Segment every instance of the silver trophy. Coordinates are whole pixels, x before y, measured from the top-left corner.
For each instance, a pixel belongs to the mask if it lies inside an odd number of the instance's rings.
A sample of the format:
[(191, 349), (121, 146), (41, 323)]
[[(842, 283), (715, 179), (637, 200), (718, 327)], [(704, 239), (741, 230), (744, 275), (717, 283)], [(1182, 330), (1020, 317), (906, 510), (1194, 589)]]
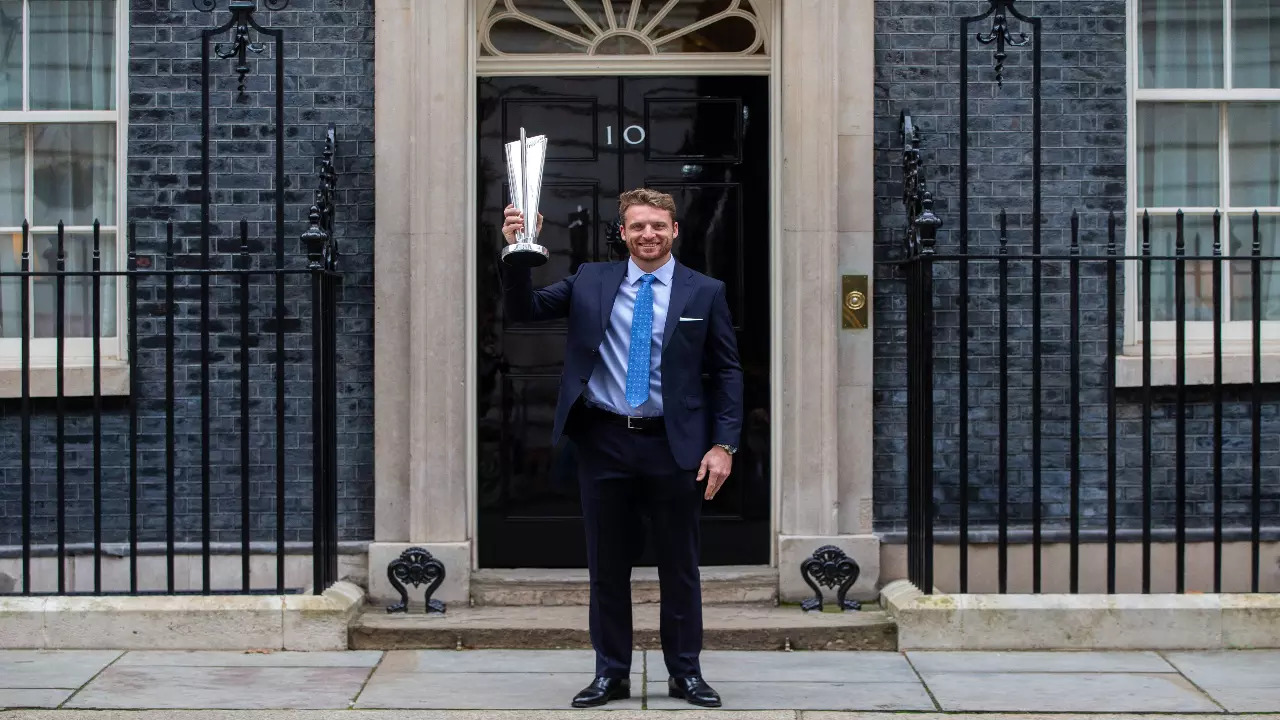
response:
[(507, 170), (512, 204), (523, 213), (524, 229), (517, 233), (516, 243), (507, 245), (501, 252), (501, 258), (507, 265), (522, 267), (535, 267), (544, 264), (549, 258), (549, 250), (536, 242), (538, 231), (537, 222), (542, 179), (546, 156), (547, 139), (544, 134), (526, 138), (526, 130), (521, 126), (520, 140), (505, 144)]

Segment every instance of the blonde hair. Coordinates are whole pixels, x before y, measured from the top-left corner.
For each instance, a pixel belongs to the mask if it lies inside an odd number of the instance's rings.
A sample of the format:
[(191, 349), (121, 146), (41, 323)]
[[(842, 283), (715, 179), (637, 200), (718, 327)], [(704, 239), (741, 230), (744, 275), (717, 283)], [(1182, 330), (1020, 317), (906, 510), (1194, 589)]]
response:
[(633, 206), (642, 205), (651, 206), (669, 213), (674, 223), (676, 215), (676, 205), (673, 197), (669, 194), (646, 188), (639, 188), (622, 193), (619, 197), (619, 217), (625, 219), (627, 209)]

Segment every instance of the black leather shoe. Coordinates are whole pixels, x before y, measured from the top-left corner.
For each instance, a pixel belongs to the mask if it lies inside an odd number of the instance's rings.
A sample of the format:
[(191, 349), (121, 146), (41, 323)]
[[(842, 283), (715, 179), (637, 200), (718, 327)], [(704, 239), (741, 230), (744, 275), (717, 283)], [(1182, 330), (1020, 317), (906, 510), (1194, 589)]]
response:
[(591, 684), (575, 695), (571, 703), (573, 707), (578, 708), (593, 707), (603, 705), (612, 700), (626, 699), (630, 697), (630, 689), (629, 678), (618, 678), (596, 677)]
[(721, 699), (718, 693), (705, 682), (700, 675), (680, 678), (669, 678), (668, 684), (669, 696), (673, 698), (684, 699), (694, 705), (705, 707), (721, 707)]

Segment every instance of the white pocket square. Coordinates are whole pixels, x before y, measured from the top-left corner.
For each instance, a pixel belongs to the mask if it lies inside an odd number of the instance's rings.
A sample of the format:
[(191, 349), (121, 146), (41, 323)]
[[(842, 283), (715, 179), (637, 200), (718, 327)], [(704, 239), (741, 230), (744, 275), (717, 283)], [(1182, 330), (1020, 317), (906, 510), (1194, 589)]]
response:
[(678, 321), (683, 322), (702, 321), (704, 318), (680, 317)]

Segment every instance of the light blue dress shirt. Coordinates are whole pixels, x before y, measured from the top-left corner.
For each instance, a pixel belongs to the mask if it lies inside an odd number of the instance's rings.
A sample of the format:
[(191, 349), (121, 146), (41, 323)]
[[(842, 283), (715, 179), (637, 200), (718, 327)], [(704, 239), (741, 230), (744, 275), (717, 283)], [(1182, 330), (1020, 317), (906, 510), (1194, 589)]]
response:
[(626, 276), (618, 289), (605, 335), (599, 349), (600, 355), (587, 386), (585, 397), (587, 403), (620, 415), (639, 416), (659, 416), (663, 414), (661, 385), (661, 351), (675, 265), (674, 258), (669, 256), (668, 261), (652, 273), (655, 277), (652, 286), (654, 304), (650, 354), (649, 398), (637, 408), (631, 408), (626, 399), (627, 364), (630, 351), (630, 336), (636, 296), (644, 273), (629, 257)]

